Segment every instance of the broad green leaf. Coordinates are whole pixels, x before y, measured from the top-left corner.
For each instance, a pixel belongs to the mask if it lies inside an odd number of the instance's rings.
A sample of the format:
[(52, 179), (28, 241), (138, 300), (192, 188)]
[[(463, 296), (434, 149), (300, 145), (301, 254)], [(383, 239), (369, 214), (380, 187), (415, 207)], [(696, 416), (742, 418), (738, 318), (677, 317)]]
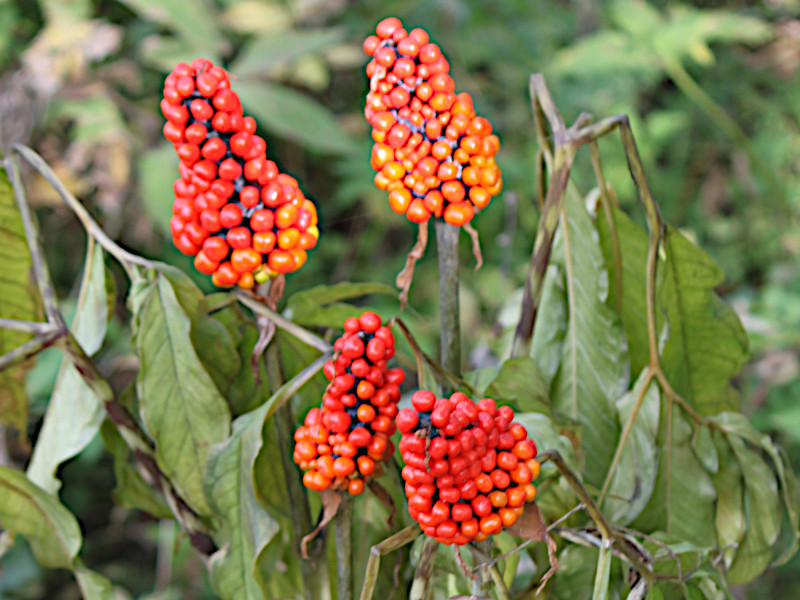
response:
[[(289, 520), (291, 515), (288, 503), (289, 499), (285, 478), (282, 467), (280, 451), (276, 442), (277, 436), (274, 420), (268, 419), (263, 423), (262, 434), (263, 443), (253, 464), (253, 477), (256, 489), (256, 495), (261, 503), (270, 510), (271, 514)], [(296, 419), (299, 425), (302, 421), (302, 415), (298, 415)]]
[[(582, 446), (586, 459), (586, 479), (593, 484), (599, 486), (608, 468), (620, 428), (614, 416), (614, 400), (628, 388), (629, 374), (625, 338), (618, 316), (605, 304), (608, 293), (608, 275), (605, 269), (596, 231), (581, 199), (575, 195), (568, 195), (554, 244), (551, 261), (558, 266), (565, 279), (567, 325), (559, 368), (551, 388), (552, 409), (582, 424)], [(551, 320), (543, 303), (537, 316), (536, 329), (550, 328)]]
[(70, 568), (80, 549), (82, 541), (81, 531), (76, 518), (54, 496), (43, 490), (27, 479), (23, 473), (9, 467), (0, 466), (0, 526), (12, 533), (24, 536), (28, 542), (38, 562), (44, 566), (54, 568)]
[(559, 569), (558, 576), (554, 577), (551, 584), (551, 591), (552, 597), (558, 600), (572, 600), (576, 598), (588, 598), (588, 590), (592, 589), (599, 550), (575, 545), (568, 545), (558, 554)]
[(306, 148), (317, 152), (333, 154), (342, 154), (351, 152), (354, 148), (352, 140), (339, 125), (333, 113), (326, 107), (306, 95), (279, 85), (262, 81), (240, 81), (236, 87), (245, 109), (251, 111), (263, 127), (270, 131), (294, 141)]
[(182, 497), (200, 514), (208, 514), (208, 507), (203, 492), (202, 479), (210, 446), (228, 437), (230, 422), (230, 414), (227, 404), (203, 366), (190, 342), (190, 319), (179, 303), (172, 285), (164, 276), (158, 275), (141, 309), (136, 345), (141, 365), (137, 381), (137, 389), (142, 419), (156, 446), (156, 455), (160, 469), (172, 480)]
[(663, 71), (656, 56), (652, 53), (638, 51), (627, 34), (620, 32), (606, 30), (580, 38), (556, 54), (548, 69), (555, 74), (587, 78), (613, 74), (617, 77), (625, 75), (634, 75), (651, 79)]
[(106, 420), (101, 427), (101, 434), (106, 447), (113, 457), (114, 469), (114, 476), (116, 485), (112, 493), (112, 498), (117, 505), (124, 508), (141, 510), (157, 518), (163, 519), (174, 518), (163, 497), (155, 490), (153, 486), (147, 483), (137, 469), (131, 451), (115, 427), (110, 421)]
[(217, 22), (207, 0), (171, 0), (167, 2), (162, 2), (158, 0), (122, 0), (122, 3), (141, 16), (173, 30), (186, 40), (199, 53), (207, 48), (217, 53), (228, 45), (218, 27)]
[(663, 285), (659, 291), (660, 304), (668, 322), (669, 336), (662, 355), (662, 366), (669, 381), (676, 391), (702, 415), (711, 415), (721, 411), (738, 409), (738, 398), (729, 381), (738, 373), (748, 358), (747, 337), (734, 311), (719, 298), (713, 290), (724, 280), (722, 272), (709, 256), (672, 228), (667, 228), (664, 237), (666, 260)]
[(226, 397), (234, 380), (243, 366), (231, 335), (227, 328), (212, 316), (201, 314), (192, 320), (191, 329), (191, 341), (205, 369), (211, 377), (217, 389)]
[(83, 600), (113, 600), (115, 596), (112, 584), (107, 578), (102, 575), (83, 566), (79, 566), (74, 572), (75, 576), (80, 588)]
[[(44, 490), (56, 494), (62, 483), (54, 476), (59, 465), (82, 451), (96, 435), (105, 416), (104, 408), (95, 395), (72, 364), (66, 359), (62, 364), (27, 471), (27, 476)], [(85, 265), (75, 315), (70, 329), (76, 340), (90, 358), (98, 352), (105, 337), (109, 313), (109, 305), (106, 284), (106, 272), (103, 249), (89, 238)]]
[(373, 294), (380, 294), (396, 296), (397, 292), (395, 288), (380, 283), (360, 282), (342, 282), (332, 285), (321, 285), (306, 289), (293, 294), (287, 299), (286, 317), (299, 323), (311, 313), (321, 307), (338, 301), (352, 299)]
[[(689, 542), (700, 548), (710, 548), (715, 546), (716, 536), (714, 516), (716, 493), (710, 476), (692, 450), (692, 430), (677, 405), (672, 405), (672, 428), (667, 428), (669, 407), (662, 408), (659, 438), (659, 464), (655, 489), (648, 505), (631, 526), (641, 531), (652, 531), (659, 530), (667, 532), (671, 537)], [(671, 439), (665, 433), (671, 429)]]
[(484, 391), (486, 395), (500, 401), (505, 401), (510, 403), (517, 412), (539, 412), (550, 415), (550, 411), (548, 395), (548, 386), (538, 366), (534, 360), (528, 357), (520, 357), (506, 360), (502, 365), (498, 374)]
[(567, 327), (567, 305), (565, 283), (563, 271), (560, 267), (551, 263), (547, 269), (537, 318), (541, 321), (541, 315), (545, 315), (547, 320), (547, 326), (540, 325), (535, 327), (532, 338), (530, 356), (535, 360), (549, 385), (557, 373), (562, 357)]
[(615, 307), (619, 304), (619, 312), (628, 344), (632, 373), (639, 373), (649, 362), (649, 342), (647, 322), (646, 293), (646, 266), (648, 250), (648, 234), (619, 209), (612, 208), (611, 213), (616, 230), (621, 258), (621, 298), (617, 298), (617, 291), (613, 239), (604, 213), (602, 208), (596, 218), (597, 227), (605, 261), (609, 271), (609, 306)]
[(707, 427), (700, 427), (697, 430), (693, 445), (695, 454), (709, 474), (714, 475), (717, 471), (719, 467), (719, 456), (711, 435), (711, 430)]
[(780, 499), (778, 495), (777, 482), (773, 473), (761, 457), (746, 446), (743, 440), (731, 435), (728, 440), (741, 468), (747, 492), (747, 496), (750, 500), (750, 511), (748, 515), (748, 526), (752, 525), (755, 520), (760, 521), (760, 529), (768, 546), (772, 545), (777, 539), (780, 529), (781, 518)]
[(744, 535), (746, 528), (746, 517), (744, 507), (744, 485), (741, 468), (729, 445), (716, 435), (715, 440), (722, 458), (718, 471), (711, 477), (717, 493), (716, 521), (715, 521), (719, 546), (723, 553), (725, 567), (729, 568), (736, 553), (736, 548)]
[(611, 19), (620, 27), (632, 36), (647, 40), (663, 26), (663, 19), (658, 10), (644, 0), (615, 0), (611, 3), (610, 12)]
[(209, 564), (211, 583), (215, 593), (225, 600), (248, 600), (265, 598), (254, 575), (255, 559), (279, 530), (279, 524), (261, 505), (255, 495), (253, 476), (253, 466), (261, 440), (261, 429), (267, 409), (263, 406), (238, 418), (233, 422), (233, 433), (230, 438), (214, 446), (210, 452), (205, 480), (205, 491), (211, 508), (222, 520), (222, 527), (214, 539), (221, 548), (210, 557)]
[(255, 38), (244, 47), (230, 67), (231, 73), (243, 78), (260, 75), (271, 75), (280, 67), (289, 65), (301, 58), (316, 53), (342, 40), (344, 31), (340, 29), (329, 28), (317, 30), (273, 32)]
[[(25, 237), (22, 221), (17, 207), (12, 189), (5, 170), (0, 169), (0, 298), (0, 317), (32, 321), (38, 320), (40, 314), (38, 296), (32, 281), (31, 260)], [(32, 363), (27, 362), (0, 372), (0, 424), (13, 427), (24, 435), (27, 428), (28, 400), (25, 390), (25, 376)], [(20, 346), (32, 338), (29, 334), (0, 329), (0, 356)]]
[(657, 383), (652, 378), (644, 390), (644, 384), (649, 372), (646, 368), (640, 375), (633, 388), (616, 401), (619, 422), (622, 432), (630, 418), (637, 403), (639, 407), (618, 463), (611, 477), (608, 494), (602, 506), (604, 512), (611, 522), (620, 525), (626, 525), (635, 519), (645, 507), (651, 498), (655, 485), (658, 468), (658, 461), (656, 443), (659, 427), (660, 405), (660, 395)]

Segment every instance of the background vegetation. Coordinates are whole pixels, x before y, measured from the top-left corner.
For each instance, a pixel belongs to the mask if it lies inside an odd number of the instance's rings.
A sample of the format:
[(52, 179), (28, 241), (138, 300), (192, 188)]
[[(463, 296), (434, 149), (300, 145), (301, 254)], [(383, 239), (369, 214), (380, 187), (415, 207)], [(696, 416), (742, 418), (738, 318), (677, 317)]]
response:
[[(534, 191), (536, 146), (528, 90), (528, 74), (542, 71), (568, 122), (584, 109), (600, 116), (629, 113), (652, 189), (666, 221), (697, 241), (721, 266), (727, 278), (718, 291), (737, 309), (751, 340), (751, 362), (737, 383), (742, 392), (742, 411), (791, 451), (796, 471), (800, 466), (800, 177), (800, 3), (795, 0), (744, 1), (564, 0), (545, 3), (469, 0), (361, 2), (328, 1), (192, 0), (6, 0), (0, 2), (0, 140), (5, 151), (14, 141), (29, 144), (42, 154), (113, 238), (140, 254), (192, 271), (191, 262), (169, 244), (168, 225), (177, 160), (159, 132), (163, 121), (157, 109), (164, 75), (176, 62), (202, 55), (231, 69), (246, 110), (257, 118), (269, 137), (268, 156), (299, 179), (318, 204), (324, 241), (302, 272), (289, 278), (287, 294), (324, 281), (373, 281), (391, 284), (415, 238), (413, 226), (391, 213), (383, 194), (372, 186), (368, 130), (361, 111), (367, 83), (360, 43), (381, 17), (392, 14), (429, 30), (449, 58), (458, 87), (474, 95), (476, 106), (501, 135), (505, 191), (477, 221), (487, 264), (461, 286), (465, 368), (491, 366), (506, 302), (522, 286), (539, 213)], [(115, 483), (112, 462), (99, 437), (76, 459), (62, 467), (63, 501), (80, 519), (86, 540), (85, 560), (140, 598), (212, 598), (202, 566), (172, 526), (111, 505), (109, 500)], [(40, 222), (51, 271), (62, 298), (76, 298), (85, 241), (81, 227), (43, 180), (30, 173), (28, 181)], [(23, 543), (2, 557), (0, 598), (77, 598), (79, 593), (67, 572), (42, 572)], [(109, 324), (110, 334), (95, 358), (116, 389), (124, 389), (138, 369), (128, 337), (125, 305), (118, 305)], [(406, 318), (428, 348), (437, 346), (436, 263), (431, 257), (419, 264)], [(61, 363), (59, 353), (44, 353), (27, 376), (27, 391), (34, 401), (27, 425), (29, 438), (34, 441)], [(741, 597), (789, 597), (799, 584), (797, 558), (741, 591)], [(637, 202), (619, 145), (601, 141), (607, 178), (614, 184), (623, 208)], [(6, 462), (26, 464), (30, 449), (24, 440), (8, 435)], [(594, 183), (589, 158), (580, 156), (574, 172), (585, 193)], [(471, 260), (465, 238), (462, 265)], [(209, 282), (198, 276), (197, 283), (210, 292)]]

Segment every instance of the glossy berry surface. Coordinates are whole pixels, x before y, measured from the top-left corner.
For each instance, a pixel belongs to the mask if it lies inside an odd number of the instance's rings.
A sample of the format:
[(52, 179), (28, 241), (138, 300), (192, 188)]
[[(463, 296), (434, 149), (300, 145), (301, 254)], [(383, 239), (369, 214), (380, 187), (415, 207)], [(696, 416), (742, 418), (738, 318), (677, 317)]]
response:
[(384, 462), (388, 461), (394, 452), (394, 446), (390, 438), (396, 430), (394, 419), (398, 415), (397, 403), (400, 398), (400, 386), (406, 378), (401, 368), (388, 368), (387, 363), (395, 354), (395, 342), (391, 330), (383, 325), (379, 316), (371, 312), (365, 312), (360, 316), (347, 319), (344, 324), (345, 333), (334, 342), (334, 358), (324, 365), (323, 372), (329, 383), (325, 391), (321, 407), (310, 410), (303, 424), (295, 432), (294, 460), (304, 472), (303, 483), (307, 488), (318, 491), (331, 489), (356, 495), (363, 493), (365, 481), (382, 473)]
[(416, 223), (426, 222), (433, 215), (456, 227), (468, 224), (502, 189), (502, 174), (494, 158), (501, 145), (488, 120), (476, 114), (471, 96), (467, 93), (456, 93), (448, 62), (437, 45), (430, 42), (428, 34), (419, 28), (407, 32), (398, 18), (390, 17), (377, 24), (376, 33), (365, 40), (363, 47), (371, 59), (366, 68), (371, 87), (366, 100), (365, 115), (372, 128), (373, 147), (370, 164), (376, 172), (374, 181), (379, 188), (388, 191), (391, 209)]
[(442, 543), (462, 545), (473, 541), (481, 541), (507, 527), (512, 526), (523, 513), (525, 504), (536, 497), (536, 489), (532, 482), (539, 475), (539, 464), (536, 460), (537, 448), (521, 424), (513, 422), (514, 412), (509, 406), (498, 407), (493, 399), (485, 398), (476, 403), (459, 391), (446, 398), (438, 398), (430, 391), (421, 390), (413, 394), (411, 401), (413, 407), (400, 410), (395, 421), (402, 436), (398, 446), (405, 464), (402, 471), (410, 516), (419, 523), (424, 533)]
[(179, 178), (174, 184), (175, 199), (170, 227), (174, 244), (184, 254), (195, 257), (194, 264), (198, 271), (211, 276), (214, 284), (224, 288), (236, 285), (246, 289), (277, 274), (294, 272), (304, 265), (307, 251), (315, 246), (319, 237), (316, 206), (306, 198), (294, 178), (279, 171), (275, 163), (266, 158), (266, 141), (256, 134), (256, 121), (244, 116), (238, 95), (233, 91), (226, 71), (204, 59), (196, 59), (191, 64), (179, 63), (165, 80), (161, 110), (167, 121), (163, 128), (164, 136), (173, 143), (179, 159)]

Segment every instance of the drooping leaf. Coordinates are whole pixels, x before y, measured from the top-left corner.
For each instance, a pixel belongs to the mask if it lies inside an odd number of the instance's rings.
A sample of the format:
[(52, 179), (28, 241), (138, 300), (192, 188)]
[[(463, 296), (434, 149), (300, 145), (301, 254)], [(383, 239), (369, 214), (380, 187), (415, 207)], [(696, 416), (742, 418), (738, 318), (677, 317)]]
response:
[(114, 476), (116, 484), (111, 496), (117, 505), (124, 508), (141, 510), (151, 515), (155, 518), (163, 519), (172, 518), (172, 514), (164, 499), (151, 485), (146, 482), (134, 465), (131, 451), (114, 425), (108, 419), (101, 427), (101, 434), (106, 447), (112, 455), (114, 464)]
[(710, 415), (726, 410), (738, 410), (738, 398), (729, 380), (740, 371), (748, 356), (748, 344), (746, 335), (733, 309), (722, 301), (713, 290), (723, 279), (722, 272), (709, 256), (674, 229), (668, 228), (664, 236), (664, 247), (666, 254), (663, 285), (659, 291), (660, 304), (668, 322), (669, 338), (663, 350), (662, 363), (665, 373), (673, 388), (702, 415)]
[[(631, 526), (641, 531), (665, 531), (673, 538), (686, 541), (700, 548), (712, 548), (716, 543), (716, 536), (714, 515), (716, 493), (710, 476), (692, 450), (692, 429), (677, 405), (672, 405), (672, 424), (668, 427), (669, 409), (666, 401), (660, 418), (658, 474), (655, 488), (649, 503)], [(667, 432), (671, 429), (671, 437), (667, 439)]]
[(605, 261), (609, 271), (609, 306), (615, 307), (619, 302), (620, 314), (628, 345), (632, 373), (639, 373), (649, 362), (649, 343), (647, 321), (646, 294), (646, 266), (648, 250), (648, 234), (620, 210), (612, 207), (611, 212), (616, 230), (621, 260), (622, 292), (621, 298), (617, 297), (616, 276), (612, 234), (604, 214), (598, 214), (596, 222)]
[(142, 419), (156, 446), (156, 455), (160, 468), (172, 480), (182, 497), (200, 514), (208, 514), (208, 507), (203, 493), (202, 478), (210, 446), (228, 437), (230, 423), (230, 413), (228, 406), (200, 361), (190, 342), (190, 320), (180, 303), (171, 282), (159, 273), (141, 309), (136, 345), (141, 365), (137, 380), (137, 389)]
[(253, 466), (261, 440), (261, 429), (266, 411), (263, 406), (238, 418), (233, 422), (233, 433), (230, 438), (214, 446), (210, 452), (205, 482), (206, 494), (212, 509), (222, 520), (222, 528), (215, 537), (220, 549), (210, 557), (209, 565), (211, 582), (216, 594), (226, 600), (248, 600), (265, 598), (254, 575), (255, 559), (280, 529), (278, 521), (269, 514), (256, 498), (253, 481)]
[(654, 490), (658, 468), (656, 442), (659, 428), (660, 400), (659, 388), (654, 380), (650, 379), (647, 389), (643, 388), (648, 376), (648, 369), (641, 373), (632, 390), (623, 395), (616, 403), (620, 427), (623, 431), (634, 410), (635, 405), (639, 401), (639, 407), (618, 463), (611, 476), (607, 497), (601, 507), (611, 522), (621, 525), (626, 525), (635, 519), (648, 503)]
[[(39, 318), (39, 303), (31, 275), (31, 258), (26, 242), (22, 222), (5, 169), (0, 169), (0, 296), (3, 300), (0, 304), (0, 317), (34, 321)], [(26, 428), (28, 409), (28, 399), (24, 388), (26, 371), (32, 366), (30, 361), (0, 372), (0, 424), (13, 427), (24, 435)], [(0, 329), (0, 354), (4, 354), (20, 346), (32, 338), (31, 334)]]
[[(43, 490), (56, 494), (62, 483), (54, 475), (60, 463), (80, 453), (97, 433), (105, 415), (104, 407), (72, 364), (65, 360), (62, 365), (45, 414), (44, 421), (26, 475)], [(101, 347), (105, 336), (109, 313), (109, 305), (106, 284), (106, 272), (103, 250), (90, 236), (82, 281), (74, 319), (70, 328), (73, 335), (88, 356), (93, 356)]]
[(70, 568), (81, 547), (82, 539), (80, 528), (76, 519), (55, 497), (34, 484), (21, 472), (9, 467), (0, 466), (0, 527), (26, 538), (38, 562), (44, 566), (54, 568)]
[(160, 2), (156, 0), (123, 0), (124, 4), (140, 15), (175, 31), (197, 50), (208, 49), (216, 53), (226, 46), (224, 39), (211, 10), (207, 5), (207, 0), (198, 1), (194, 0), (175, 0), (168, 2)]
[(534, 360), (528, 357), (519, 357), (506, 360), (502, 365), (499, 372), (486, 389), (484, 393), (488, 396), (497, 400), (509, 402), (516, 411), (525, 412), (539, 412), (549, 415), (550, 411), (548, 386), (538, 366)]
[(780, 531), (781, 512), (776, 480), (774, 475), (760, 456), (748, 448), (742, 439), (736, 436), (729, 436), (728, 440), (741, 470), (746, 488), (745, 505), (747, 516), (747, 527), (733, 561), (728, 571), (728, 581), (733, 584), (745, 583), (760, 574), (769, 564), (772, 558), (771, 546), (775, 543)]
[(83, 566), (79, 566), (74, 572), (75, 576), (80, 588), (83, 600), (113, 600), (115, 596), (112, 584), (107, 578), (102, 575)]
[(736, 548), (744, 535), (747, 526), (744, 504), (744, 484), (741, 468), (728, 443), (716, 435), (715, 441), (721, 455), (720, 466), (716, 474), (711, 476), (717, 493), (716, 520), (715, 521), (719, 546), (723, 553), (725, 567), (729, 568), (736, 553)]
[[(567, 327), (564, 337), (560, 364), (551, 388), (551, 403), (554, 410), (582, 424), (582, 445), (586, 458), (586, 478), (594, 486), (601, 483), (613, 455), (615, 443), (619, 436), (619, 427), (614, 415), (613, 401), (627, 389), (629, 376), (625, 338), (618, 316), (605, 304), (608, 293), (608, 277), (594, 226), (580, 198), (569, 194), (565, 201), (565, 208), (554, 244), (551, 260), (565, 279)], [(550, 328), (551, 320), (543, 303), (536, 320), (536, 330)], [(555, 272), (549, 271), (547, 277), (553, 276)]]
[(263, 81), (242, 81), (237, 84), (236, 89), (246, 110), (251, 111), (263, 127), (270, 131), (294, 141), (308, 149), (323, 153), (342, 154), (351, 152), (354, 147), (350, 138), (339, 125), (330, 110), (310, 97), (288, 88), (276, 84)]
[(328, 28), (319, 30), (272, 32), (256, 38), (245, 46), (230, 67), (230, 71), (237, 76), (244, 78), (256, 75), (269, 75), (280, 66), (289, 65), (296, 60), (311, 54), (317, 53), (341, 40), (344, 32), (340, 29)]

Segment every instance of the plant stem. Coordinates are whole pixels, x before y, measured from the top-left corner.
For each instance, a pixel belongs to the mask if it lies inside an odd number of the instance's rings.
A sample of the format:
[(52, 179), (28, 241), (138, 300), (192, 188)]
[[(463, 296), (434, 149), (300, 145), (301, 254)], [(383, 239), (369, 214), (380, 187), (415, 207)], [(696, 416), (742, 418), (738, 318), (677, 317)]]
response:
[(352, 532), (353, 500), (347, 493), (343, 493), (341, 502), (336, 516), (335, 527), (335, 534), (337, 565), (337, 600), (353, 600), (352, 553)]
[[(293, 435), (295, 424), (290, 401), (286, 403), (274, 412), (276, 434), (289, 500), (289, 506), (294, 532), (295, 549), (299, 557), (299, 544), (304, 535), (313, 529), (307, 497), (297, 469), (292, 457)], [(276, 336), (267, 348), (265, 355), (266, 368), (270, 389), (274, 393), (283, 385), (284, 377), (280, 356), (279, 342)], [(315, 600), (320, 597), (320, 586), (324, 579), (319, 572), (315, 572), (312, 562), (301, 558), (299, 562), (303, 580), (306, 600)], [(315, 553), (312, 549), (311, 556), (317, 558), (323, 556), (320, 542), (320, 548)]]
[(440, 362), (447, 371), (458, 376), (460, 372), (461, 360), (459, 294), (458, 268), (459, 264), (458, 243), (460, 228), (445, 223), (437, 220), (435, 224), (438, 256), (439, 274), (440, 320)]

